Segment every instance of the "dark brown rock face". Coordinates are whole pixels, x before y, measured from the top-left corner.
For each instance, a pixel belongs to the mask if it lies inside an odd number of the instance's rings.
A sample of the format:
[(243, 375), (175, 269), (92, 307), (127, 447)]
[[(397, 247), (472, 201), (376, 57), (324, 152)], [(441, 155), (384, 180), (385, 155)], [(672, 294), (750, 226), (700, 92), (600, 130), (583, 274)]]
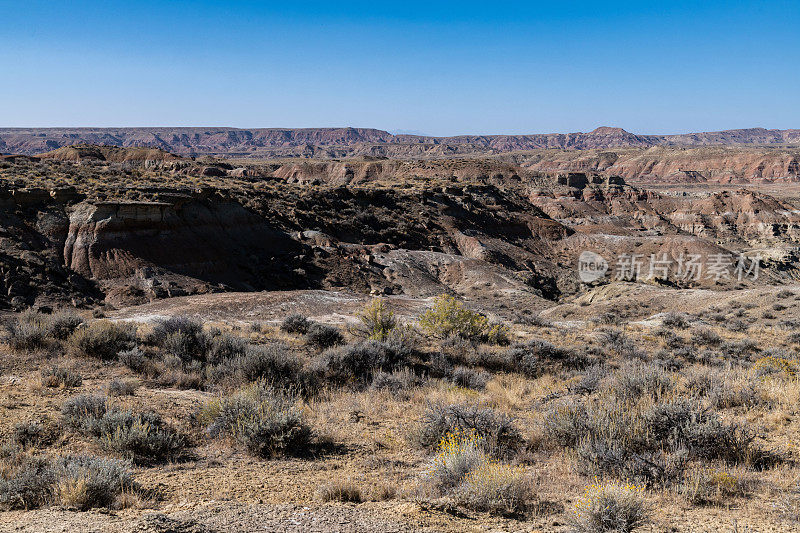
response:
[(68, 235), (64, 247), (65, 264), (72, 270), (86, 277), (101, 280), (125, 278), (138, 275), (150, 269), (158, 269), (211, 284), (223, 284), (235, 289), (248, 290), (281, 287), (291, 276), (291, 257), (299, 252), (301, 247), (287, 235), (270, 227), (265, 220), (233, 201), (223, 200), (208, 202), (190, 200), (185, 203), (172, 204), (155, 202), (79, 204), (71, 211)]

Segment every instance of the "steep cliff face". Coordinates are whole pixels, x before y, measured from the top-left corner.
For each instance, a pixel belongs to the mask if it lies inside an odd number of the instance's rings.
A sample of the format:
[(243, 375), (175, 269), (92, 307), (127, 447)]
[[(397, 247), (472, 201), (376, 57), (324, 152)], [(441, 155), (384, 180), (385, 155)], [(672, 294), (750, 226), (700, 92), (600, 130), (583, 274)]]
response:
[(739, 191), (715, 193), (705, 198), (682, 202), (672, 198), (662, 207), (671, 223), (688, 233), (718, 240), (729, 240), (742, 239), (751, 243), (788, 242), (797, 242), (800, 238), (800, 212), (792, 206), (771, 197), (744, 190)]
[(161, 292), (199, 292), (224, 287), (240, 290), (255, 290), (284, 288), (295, 283), (292, 267), (301, 246), (287, 235), (274, 229), (261, 217), (244, 209), (239, 203), (224, 199), (202, 200), (188, 198), (174, 203), (154, 202), (121, 202), (81, 203), (73, 208), (69, 216), (69, 227), (64, 246), (64, 261), (69, 268), (80, 275), (103, 282), (112, 280), (118, 285), (128, 283), (134, 292), (138, 290), (149, 296), (160, 296), (157, 286), (166, 284)]
[(10, 190), (2, 188), (0, 192), (0, 308), (20, 309), (34, 304), (38, 301), (60, 300), (77, 305), (96, 302), (102, 299), (102, 295), (91, 281), (65, 267), (63, 260), (63, 244), (67, 234), (69, 224), (58, 190), (50, 191), (35, 188)]

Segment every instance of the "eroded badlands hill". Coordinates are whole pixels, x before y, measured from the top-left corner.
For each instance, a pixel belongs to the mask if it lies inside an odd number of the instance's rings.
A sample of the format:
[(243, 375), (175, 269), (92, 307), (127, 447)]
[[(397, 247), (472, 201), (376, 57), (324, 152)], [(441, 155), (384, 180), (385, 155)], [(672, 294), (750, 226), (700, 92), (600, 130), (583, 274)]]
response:
[[(796, 277), (796, 245), (800, 215), (794, 205), (750, 190), (686, 196), (644, 190), (596, 173), (550, 174), (499, 160), (452, 159), (429, 161), (352, 161), (235, 165), (219, 160), (192, 161), (162, 151), (83, 146), (60, 149), (46, 158), (6, 157), (0, 167), (3, 232), (0, 236), (0, 299), (4, 307), (18, 308), (67, 300), (79, 306), (139, 304), (161, 298), (224, 291), (322, 289), (427, 297), (450, 291), (483, 303), (484, 307), (532, 308), (581, 290), (582, 286), (576, 267), (579, 255), (586, 250), (603, 255), (612, 267), (626, 255), (669, 258), (670, 266), (658, 279), (641, 274), (629, 281), (686, 286), (733, 286), (739, 283), (771, 283)], [(759, 280), (682, 278), (679, 265), (685, 256), (698, 254), (704, 257), (758, 255), (763, 274)]]
[(514, 160), (526, 169), (547, 172), (598, 172), (608, 175), (617, 175), (629, 180), (648, 182), (700, 183), (708, 182), (723, 183), (736, 183), (782, 181), (797, 181), (800, 176), (800, 149), (793, 147), (745, 147), (741, 146), (695, 147), (659, 147), (646, 148), (574, 151), (548, 150), (515, 155)]

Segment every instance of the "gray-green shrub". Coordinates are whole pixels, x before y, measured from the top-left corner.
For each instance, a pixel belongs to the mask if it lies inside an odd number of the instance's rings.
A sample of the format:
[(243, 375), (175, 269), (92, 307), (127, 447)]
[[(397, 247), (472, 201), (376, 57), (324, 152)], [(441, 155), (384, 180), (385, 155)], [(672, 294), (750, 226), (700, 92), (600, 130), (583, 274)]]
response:
[(306, 342), (310, 345), (319, 349), (326, 349), (344, 343), (344, 337), (337, 327), (324, 324), (314, 323), (309, 326), (305, 336)]
[(264, 457), (273, 457), (287, 455), (302, 455), (309, 451), (312, 433), (299, 408), (296, 396), (277, 389), (264, 382), (258, 382), (240, 389), (231, 395), (214, 400), (205, 406), (200, 414), (199, 419), (207, 425), (209, 434), (213, 437), (229, 437), (243, 446), (254, 455)]
[(411, 436), (420, 445), (424, 447), (436, 446), (447, 433), (473, 433), (482, 438), (484, 443), (493, 451), (499, 453), (506, 453), (520, 448), (524, 443), (523, 439), (512, 418), (505, 414), (485, 406), (465, 404), (431, 404), (426, 409)]
[(117, 323), (106, 320), (91, 322), (88, 326), (77, 329), (67, 340), (67, 348), (69, 353), (74, 356), (96, 358), (106, 361), (114, 359), (120, 352), (133, 349), (136, 345), (136, 327), (126, 323)]
[(285, 318), (282, 323), (280, 329), (288, 333), (305, 335), (307, 332), (312, 322), (308, 320), (305, 316), (298, 314), (292, 314)]

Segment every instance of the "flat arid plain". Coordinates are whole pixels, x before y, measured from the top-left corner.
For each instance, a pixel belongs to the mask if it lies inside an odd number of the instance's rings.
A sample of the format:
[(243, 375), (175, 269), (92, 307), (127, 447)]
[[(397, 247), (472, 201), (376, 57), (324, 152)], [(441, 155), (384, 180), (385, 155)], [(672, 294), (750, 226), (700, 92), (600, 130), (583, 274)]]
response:
[(602, 126), (589, 133), (443, 137), (400, 135), (369, 129), (101, 128), (0, 130), (0, 343), (0, 530), (21, 532), (446, 531), (789, 532), (800, 528), (800, 130), (754, 129), (672, 135), (642, 135)]

